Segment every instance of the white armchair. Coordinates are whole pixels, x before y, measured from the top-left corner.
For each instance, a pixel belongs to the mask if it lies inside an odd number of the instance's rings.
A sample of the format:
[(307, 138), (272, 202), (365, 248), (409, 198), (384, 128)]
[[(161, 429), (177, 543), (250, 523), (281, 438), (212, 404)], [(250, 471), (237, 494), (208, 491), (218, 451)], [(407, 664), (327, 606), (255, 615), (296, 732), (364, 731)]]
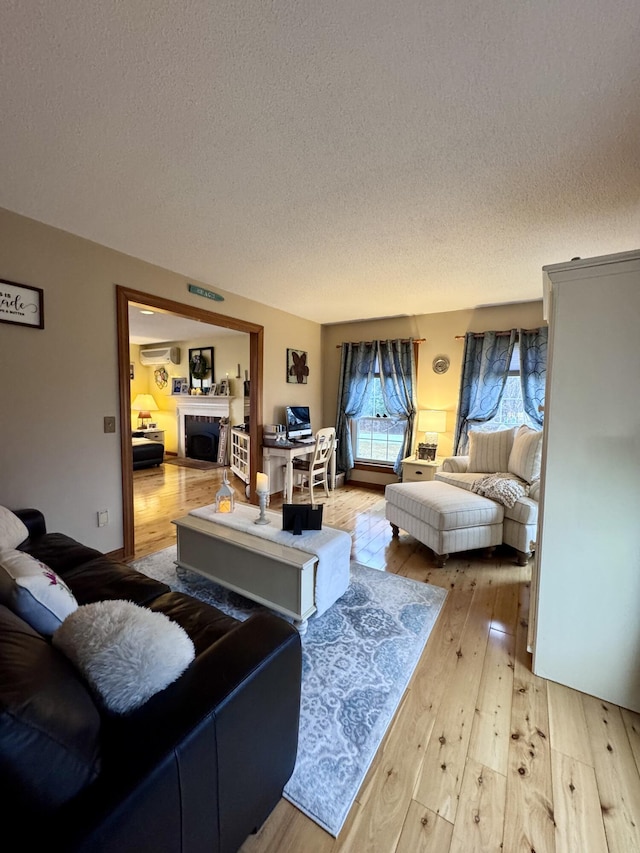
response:
[(454, 456), (445, 458), (441, 467), (443, 471), (455, 473), (467, 473), (470, 456)]
[(470, 453), (466, 456), (453, 456), (444, 459), (440, 470), (435, 474), (435, 479), (470, 491), (478, 479), (489, 474), (501, 474), (518, 478), (526, 487), (528, 494), (518, 499), (512, 507), (505, 506), (503, 526), (503, 542), (518, 551), (518, 563), (525, 566), (532, 553), (531, 548), (537, 537), (537, 523), (542, 433), (524, 426), (516, 429), (490, 433), (470, 431)]

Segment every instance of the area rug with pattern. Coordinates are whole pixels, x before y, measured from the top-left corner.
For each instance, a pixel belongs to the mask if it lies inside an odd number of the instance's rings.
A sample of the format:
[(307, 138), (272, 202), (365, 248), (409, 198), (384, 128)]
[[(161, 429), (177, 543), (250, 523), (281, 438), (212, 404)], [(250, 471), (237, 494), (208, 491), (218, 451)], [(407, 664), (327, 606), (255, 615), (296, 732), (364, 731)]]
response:
[[(322, 617), (310, 617), (306, 634), (302, 637), (303, 663), (299, 747), (295, 769), (284, 791), (286, 799), (335, 837), (341, 829), (379, 746), (398, 706), (445, 600), (446, 591), (438, 587), (374, 569), (352, 562), (350, 584), (346, 593)], [(185, 571), (178, 577), (175, 569), (176, 547), (172, 546), (133, 563), (134, 568), (169, 585), (172, 589), (190, 594), (242, 620), (263, 607), (194, 573)]]

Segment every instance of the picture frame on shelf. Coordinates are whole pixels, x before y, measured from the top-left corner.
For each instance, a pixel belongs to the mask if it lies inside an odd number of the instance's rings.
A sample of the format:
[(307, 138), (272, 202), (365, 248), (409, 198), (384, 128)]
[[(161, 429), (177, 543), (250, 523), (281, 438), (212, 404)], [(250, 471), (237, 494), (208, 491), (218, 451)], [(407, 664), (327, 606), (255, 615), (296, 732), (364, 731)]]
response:
[(171, 377), (171, 396), (181, 395), (187, 393), (189, 388), (188, 381), (186, 377)]
[(220, 396), (229, 396), (229, 381), (225, 379), (220, 382), (217, 387), (218, 388), (217, 393)]
[(436, 446), (424, 443), (418, 443), (418, 459), (425, 461), (435, 461), (436, 457)]
[(212, 383), (209, 393), (209, 394), (213, 396), (218, 394), (219, 393), (218, 388), (219, 387), (217, 383)]

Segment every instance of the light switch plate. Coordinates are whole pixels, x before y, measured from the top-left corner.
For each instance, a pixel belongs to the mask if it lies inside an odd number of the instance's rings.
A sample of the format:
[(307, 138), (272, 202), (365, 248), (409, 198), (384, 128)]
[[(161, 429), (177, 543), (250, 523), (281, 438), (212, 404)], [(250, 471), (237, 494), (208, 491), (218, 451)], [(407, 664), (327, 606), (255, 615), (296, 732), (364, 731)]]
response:
[(104, 419), (104, 433), (116, 433), (116, 418), (112, 416), (105, 416)]

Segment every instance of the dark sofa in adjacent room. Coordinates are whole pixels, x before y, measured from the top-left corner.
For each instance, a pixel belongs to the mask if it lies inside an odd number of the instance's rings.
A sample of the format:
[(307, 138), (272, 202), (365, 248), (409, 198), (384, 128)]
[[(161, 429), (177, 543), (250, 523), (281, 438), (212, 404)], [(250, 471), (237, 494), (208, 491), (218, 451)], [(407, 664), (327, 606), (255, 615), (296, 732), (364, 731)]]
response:
[(149, 467), (158, 466), (162, 464), (164, 460), (164, 443), (147, 439), (142, 432), (135, 432), (132, 436), (133, 469), (136, 470)]
[[(300, 702), (301, 648), (298, 632), (282, 618), (263, 613), (239, 622), (213, 607), (181, 593), (59, 533), (47, 533), (43, 515), (36, 510), (14, 510), (28, 528), (28, 538), (11, 546), (14, 559), (28, 553), (41, 562), (78, 604), (50, 637), (33, 628), (10, 603), (0, 604), (0, 798), (16, 839), (16, 849), (97, 853), (234, 853), (271, 812), (292, 772), (296, 759)], [(57, 643), (57, 637), (90, 603), (108, 601), (119, 607), (120, 599), (134, 603), (136, 610), (166, 615), (152, 619), (179, 625), (190, 638), (195, 657), (178, 678), (129, 713), (114, 713)]]

